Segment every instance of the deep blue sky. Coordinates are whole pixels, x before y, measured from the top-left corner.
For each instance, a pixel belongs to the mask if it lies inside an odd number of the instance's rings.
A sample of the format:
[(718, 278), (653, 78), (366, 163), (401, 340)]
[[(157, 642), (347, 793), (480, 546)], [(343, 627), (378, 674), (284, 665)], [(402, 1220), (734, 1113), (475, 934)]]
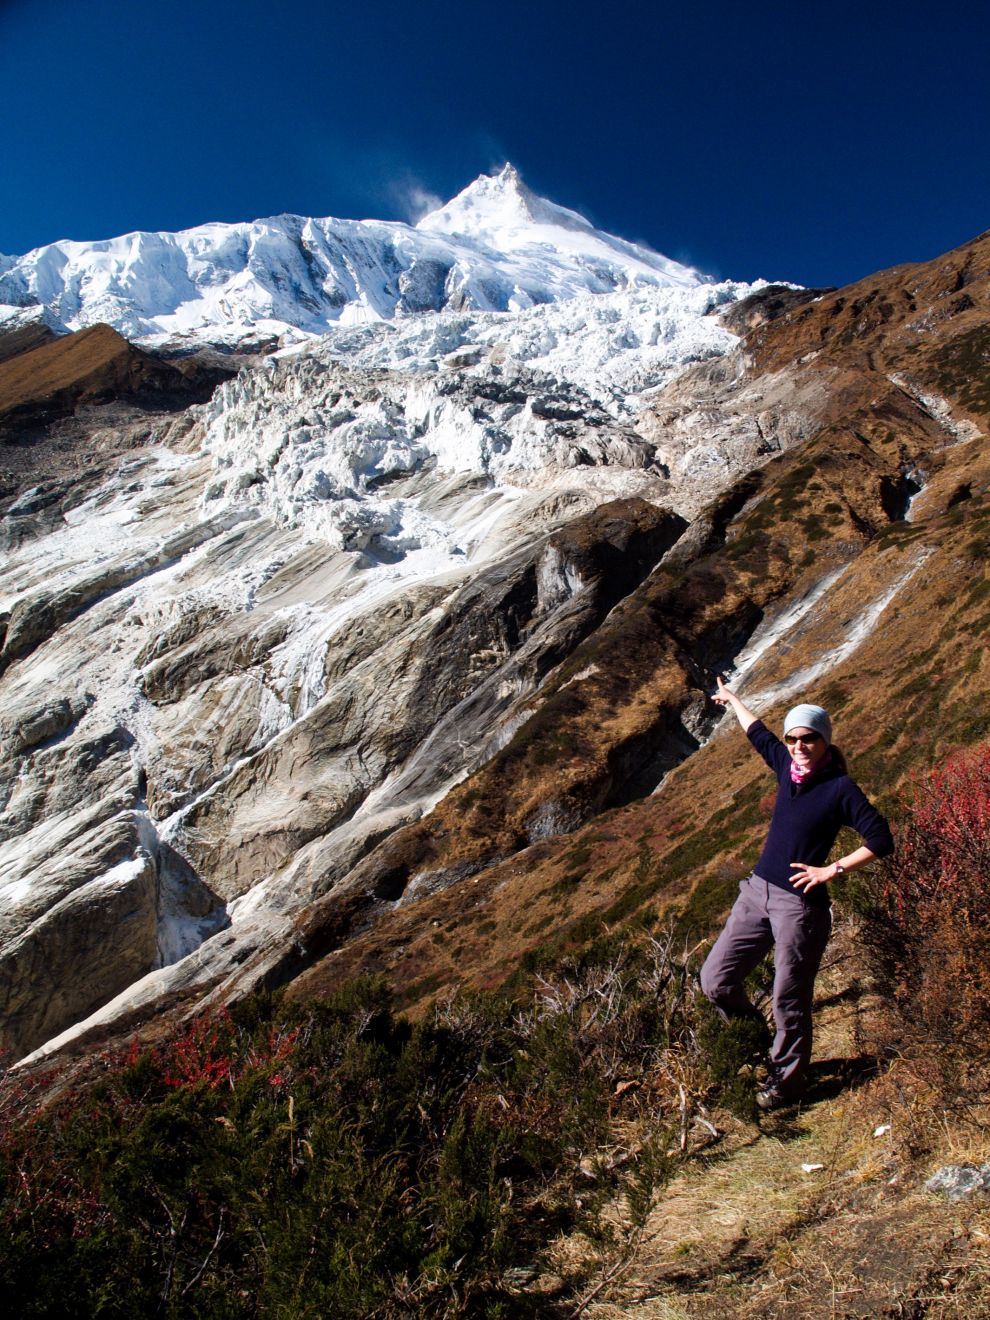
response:
[(480, 173), (511, 159), (535, 191), (583, 212), (601, 227), (727, 278), (786, 278), (806, 284), (841, 284), (895, 263), (931, 258), (990, 227), (990, 6), (983, 0), (900, 0), (669, 3), (644, 0), (314, 0), (309, 6), (258, 0), (0, 0), (0, 252), (19, 253), (60, 238), (98, 239), (137, 229), (175, 230), (211, 220), (244, 220), (287, 211), (320, 216), (406, 218), (421, 193), (449, 198)]

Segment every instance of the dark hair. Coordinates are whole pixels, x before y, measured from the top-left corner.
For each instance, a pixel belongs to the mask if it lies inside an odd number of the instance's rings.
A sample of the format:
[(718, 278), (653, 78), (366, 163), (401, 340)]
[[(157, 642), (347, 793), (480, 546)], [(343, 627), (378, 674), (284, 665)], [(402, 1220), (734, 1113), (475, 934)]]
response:
[(829, 749), (831, 754), (831, 765), (840, 773), (849, 774), (848, 767), (845, 756), (841, 749), (834, 744), (831, 744)]

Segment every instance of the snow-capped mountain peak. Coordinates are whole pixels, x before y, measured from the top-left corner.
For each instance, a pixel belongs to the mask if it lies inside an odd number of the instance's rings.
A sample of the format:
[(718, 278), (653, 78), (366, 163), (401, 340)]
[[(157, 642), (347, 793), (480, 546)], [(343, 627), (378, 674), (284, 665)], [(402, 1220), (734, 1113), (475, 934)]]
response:
[(237, 346), (290, 342), (323, 334), (335, 326), (354, 326), (444, 311), (512, 312), (582, 296), (650, 287), (690, 290), (708, 282), (700, 273), (652, 251), (596, 229), (588, 220), (531, 192), (512, 165), (478, 178), (449, 203), (423, 218), (418, 225), (282, 215), (240, 224), (209, 223), (177, 233), (142, 232), (96, 242), (60, 241), (16, 258), (0, 258), (0, 326), (26, 315), (42, 318), (59, 330), (78, 330), (102, 321), (136, 342), (204, 342)]
[(447, 203), (419, 220), (416, 227), (426, 231), (469, 236), (501, 230), (510, 231), (535, 224), (551, 224), (592, 232), (592, 226), (582, 216), (539, 197), (527, 187), (515, 166), (508, 162), (496, 175), (481, 175)]
[(612, 266), (620, 263), (627, 283), (660, 283), (691, 287), (706, 281), (698, 272), (649, 249), (598, 230), (580, 213), (560, 206), (532, 192), (512, 163), (507, 163), (497, 174), (480, 176), (448, 203), (420, 219), (416, 228), (422, 232), (440, 234), (463, 242), (478, 243), (504, 254), (540, 248), (568, 255), (574, 262), (590, 264), (605, 262)]

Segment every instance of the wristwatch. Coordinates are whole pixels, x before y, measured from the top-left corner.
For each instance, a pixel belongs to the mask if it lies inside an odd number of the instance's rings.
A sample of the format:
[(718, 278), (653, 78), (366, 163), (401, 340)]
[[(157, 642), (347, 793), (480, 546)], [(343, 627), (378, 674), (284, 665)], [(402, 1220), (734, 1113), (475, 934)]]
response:
[(847, 874), (846, 870), (841, 863), (836, 862), (834, 864), (836, 868), (835, 876), (832, 878), (834, 879)]

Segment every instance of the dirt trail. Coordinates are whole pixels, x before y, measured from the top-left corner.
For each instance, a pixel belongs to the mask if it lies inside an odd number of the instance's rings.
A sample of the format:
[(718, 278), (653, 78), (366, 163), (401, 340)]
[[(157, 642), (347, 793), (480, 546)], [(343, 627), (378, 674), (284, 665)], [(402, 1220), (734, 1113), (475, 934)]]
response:
[(944, 1133), (941, 1148), (912, 1160), (903, 1115), (891, 1101), (898, 1091), (894, 1071), (872, 1078), (861, 1044), (876, 1006), (857, 979), (853, 926), (837, 930), (816, 994), (815, 1080), (806, 1106), (748, 1124), (720, 1115), (723, 1137), (698, 1156), (663, 1192), (629, 1264), (582, 1313), (590, 1320), (818, 1320), (860, 1317), (973, 1317), (990, 1315), (990, 1208), (986, 1201), (952, 1203), (923, 1191), (923, 1180), (941, 1163), (988, 1159), (985, 1137)]

